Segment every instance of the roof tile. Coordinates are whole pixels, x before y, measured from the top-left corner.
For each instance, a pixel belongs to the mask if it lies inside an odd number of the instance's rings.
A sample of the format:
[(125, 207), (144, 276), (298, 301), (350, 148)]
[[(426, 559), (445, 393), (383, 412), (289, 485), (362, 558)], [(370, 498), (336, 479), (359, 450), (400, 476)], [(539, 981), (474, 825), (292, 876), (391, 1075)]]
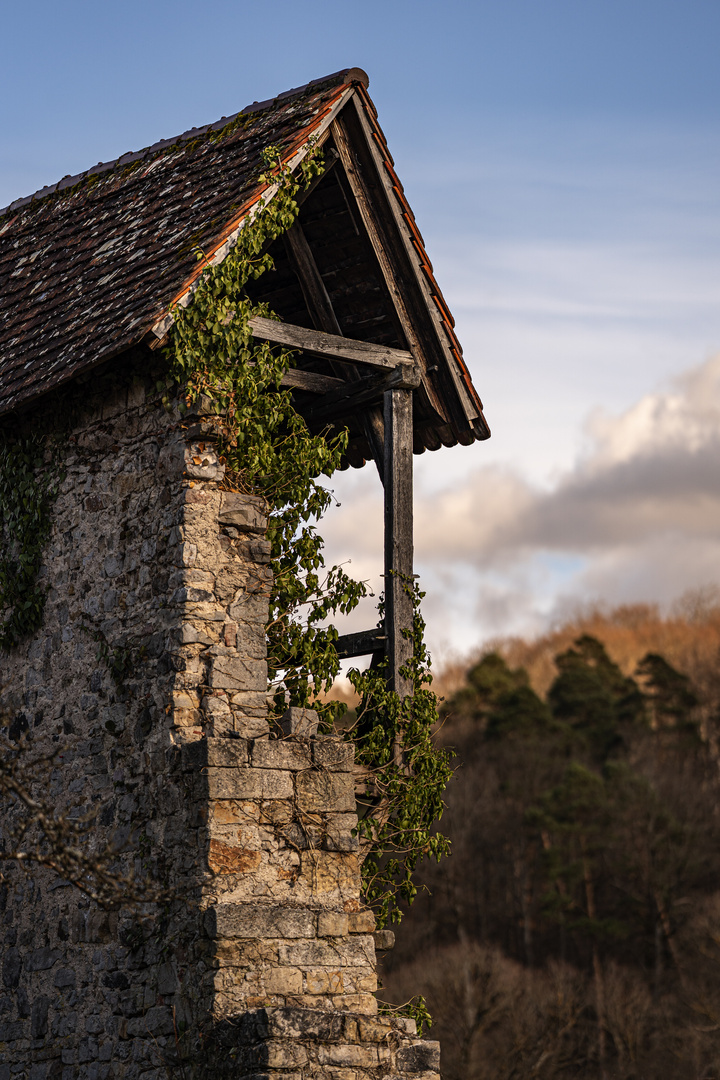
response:
[(358, 69), (350, 69), (251, 106), (228, 120), (190, 131), (137, 153), (131, 153), (48, 187), (0, 212), (0, 413), (6, 412), (135, 342), (150, 328), (197, 272), (196, 250), (213, 251), (263, 191), (258, 181), (260, 151), (269, 144), (280, 146), (285, 160), (301, 148), (351, 83), (367, 84), (367, 76)]

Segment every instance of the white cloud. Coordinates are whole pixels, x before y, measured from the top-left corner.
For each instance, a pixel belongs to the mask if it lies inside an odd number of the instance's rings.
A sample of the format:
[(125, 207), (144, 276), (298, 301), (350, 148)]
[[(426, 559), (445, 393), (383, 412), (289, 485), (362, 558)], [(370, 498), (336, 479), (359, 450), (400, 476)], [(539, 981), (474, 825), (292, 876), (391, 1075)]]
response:
[[(585, 451), (550, 489), (531, 483), (516, 469), (493, 464), (453, 478), (452, 472), (444, 485), (418, 483), (415, 501), (415, 563), (428, 593), (426, 608), (431, 641), (442, 649), (468, 650), (485, 636), (538, 629), (568, 597), (623, 602), (637, 600), (669, 601), (686, 589), (720, 578), (720, 355), (676, 378), (667, 390), (647, 394), (622, 413), (595, 412), (587, 422)], [(343, 508), (328, 521), (329, 553), (353, 558), (352, 573), (360, 569), (380, 586), (382, 551), (381, 490), (376, 478), (368, 470), (344, 477)]]
[(596, 462), (601, 465), (619, 464), (639, 456), (675, 449), (681, 454), (701, 451), (716, 439), (720, 430), (720, 356), (716, 356), (705, 363), (677, 377), (672, 391), (647, 395), (618, 418), (599, 412), (590, 419), (589, 429), (596, 445)]
[[(720, 579), (720, 500), (715, 479), (720, 439), (720, 359), (709, 360), (671, 382), (672, 376), (720, 349), (717, 186), (712, 185), (706, 139), (668, 140), (659, 132), (619, 132), (615, 126), (604, 133), (593, 130), (560, 131), (536, 154), (533, 137), (495, 141), (493, 155), (464, 150), (400, 169), (450, 307), (493, 433), (489, 443), (426, 454), (416, 460), (416, 566), (425, 589), (429, 638), (436, 650), (468, 651), (488, 636), (538, 630), (566, 603), (600, 598), (608, 601), (669, 600), (689, 587)], [(328, 524), (329, 544), (381, 586), (382, 556), (381, 490), (368, 469), (339, 479), (344, 507)]]

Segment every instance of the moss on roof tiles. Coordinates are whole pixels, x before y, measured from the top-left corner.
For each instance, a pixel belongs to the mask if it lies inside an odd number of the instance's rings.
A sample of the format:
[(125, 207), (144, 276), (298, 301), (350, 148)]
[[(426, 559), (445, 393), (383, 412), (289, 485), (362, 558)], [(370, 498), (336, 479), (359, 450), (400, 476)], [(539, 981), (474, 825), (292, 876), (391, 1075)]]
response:
[[(271, 143), (290, 149), (312, 132), (317, 120), (352, 80), (351, 73), (343, 72), (239, 113), (221, 125), (211, 125), (148, 148), (128, 161), (128, 155), (79, 175), (76, 181), (9, 207), (0, 217), (0, 414), (93, 365), (107, 353), (137, 342), (163, 312), (194, 269), (196, 247), (211, 249), (240, 208), (258, 196), (259, 150)], [(98, 249), (109, 253), (97, 260)]]

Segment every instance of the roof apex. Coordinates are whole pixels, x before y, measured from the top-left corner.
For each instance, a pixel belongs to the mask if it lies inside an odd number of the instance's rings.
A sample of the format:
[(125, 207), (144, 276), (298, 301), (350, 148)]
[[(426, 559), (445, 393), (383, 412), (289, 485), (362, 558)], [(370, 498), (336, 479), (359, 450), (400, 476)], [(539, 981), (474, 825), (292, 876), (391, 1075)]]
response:
[(267, 109), (277, 103), (324, 85), (344, 85), (361, 84), (366, 90), (369, 85), (369, 76), (361, 67), (343, 69), (281, 93), (272, 98), (253, 102), (230, 116), (225, 116), (214, 122), (189, 129), (177, 136), (160, 140), (138, 151), (129, 151), (108, 162), (100, 162), (77, 174), (66, 176), (54, 184), (48, 185), (27, 196), (18, 198), (0, 210), (0, 219), (5, 215), (71, 187), (93, 176), (99, 176), (120, 166), (124, 167), (149, 158), (170, 146), (177, 146), (213, 131), (219, 131), (242, 116), (247, 116)]
[[(353, 279), (352, 288), (358, 294), (344, 313), (343, 333), (363, 340), (366, 334), (393, 335), (403, 347), (414, 342), (427, 373), (428, 423), (443, 430), (422, 443), (429, 448), (486, 438), (490, 434), (453, 330), (453, 321), (442, 298), (366, 88), (369, 79), (363, 70), (349, 67), (262, 102), (255, 102), (239, 113), (78, 174), (17, 203), (0, 220), (0, 416), (7, 415), (136, 344), (159, 345), (173, 318), (173, 305), (189, 300), (204, 266), (224, 261), (238, 231), (277, 187), (261, 170), (262, 147), (276, 147), (284, 164), (293, 170), (311, 147), (329, 142), (337, 170), (330, 217), (345, 214), (353, 236), (368, 235), (353, 254), (364, 285)], [(352, 304), (366, 305), (366, 278), (389, 303), (362, 325)], [(303, 324), (309, 318), (301, 300), (295, 308), (286, 296), (276, 309), (288, 322)], [(372, 252), (385, 252), (376, 268)], [(388, 325), (373, 330), (375, 316)]]

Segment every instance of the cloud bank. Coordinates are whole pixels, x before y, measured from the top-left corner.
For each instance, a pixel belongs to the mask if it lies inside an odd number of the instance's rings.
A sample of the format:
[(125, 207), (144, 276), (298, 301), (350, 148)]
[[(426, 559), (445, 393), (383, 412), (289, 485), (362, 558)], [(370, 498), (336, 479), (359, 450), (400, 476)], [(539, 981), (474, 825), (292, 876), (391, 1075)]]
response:
[[(619, 417), (597, 414), (588, 421), (589, 449), (550, 491), (541, 491), (524, 481), (518, 473), (496, 467), (477, 470), (459, 489), (447, 489), (432, 506), (421, 502), (417, 509), (418, 548), (424, 558), (442, 553), (482, 568), (505, 565), (538, 551), (572, 553), (595, 557), (613, 548), (656, 543), (663, 535), (714, 541), (720, 536), (720, 356), (681, 376), (670, 391), (648, 395)], [(446, 521), (455, 523), (451, 531), (443, 528)]]
[[(570, 600), (618, 603), (645, 600), (668, 602), (687, 589), (720, 579), (720, 359), (719, 355), (677, 377), (667, 390), (648, 394), (618, 416), (596, 411), (585, 425), (585, 451), (551, 487), (543, 488), (529, 481), (518, 469), (492, 464), (424, 491), (420, 469), (415, 501), (416, 564), (428, 593), (426, 608), (436, 649), (470, 650), (487, 636), (538, 629)], [(329, 521), (329, 554), (353, 558), (352, 572), (378, 582), (382, 546), (380, 496), (376, 479), (362, 473), (343, 492), (343, 511)]]

